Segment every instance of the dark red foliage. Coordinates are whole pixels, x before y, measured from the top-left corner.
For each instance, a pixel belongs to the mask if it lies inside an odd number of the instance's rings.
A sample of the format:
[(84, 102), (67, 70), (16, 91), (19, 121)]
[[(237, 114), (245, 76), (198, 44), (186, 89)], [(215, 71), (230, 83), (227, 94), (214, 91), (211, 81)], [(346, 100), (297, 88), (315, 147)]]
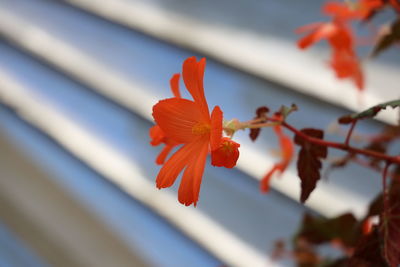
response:
[(349, 247), (353, 247), (359, 235), (359, 224), (357, 220), (352, 213), (347, 213), (337, 217), (328, 219), (319, 217), (312, 216), (307, 214), (304, 216), (301, 228), (298, 233), (296, 238), (301, 238), (314, 245), (317, 245), (333, 241), (338, 242), (342, 245)]
[(380, 194), (376, 196), (374, 200), (370, 203), (368, 211), (366, 217), (375, 216), (377, 216), (381, 214), (383, 210), (383, 196), (384, 195)]
[(268, 112), (269, 112), (269, 108), (265, 106), (260, 106), (262, 107), (257, 108), (256, 113), (257, 118), (261, 118), (265, 117)]
[(320, 256), (312, 245), (307, 242), (306, 240), (300, 238), (295, 240), (294, 249), (292, 253), (292, 257), (296, 262), (298, 267), (311, 267), (318, 266), (321, 262), (321, 258)]
[(381, 216), (379, 228), (381, 236), (383, 240), (383, 247), (382, 252), (384, 257), (388, 263), (390, 267), (398, 267), (400, 264), (400, 181), (397, 179), (392, 181), (392, 183), (387, 196), (387, 202), (384, 206), (384, 211)]
[(400, 13), (400, 1), (398, 0), (388, 0), (389, 3), (397, 13)]
[(384, 258), (382, 258), (382, 254), (380, 252), (380, 239), (378, 230), (375, 227), (370, 234), (362, 236), (358, 242), (352, 257), (348, 260), (348, 264), (346, 266), (372, 267), (383, 267), (387, 266), (385, 262)]
[(360, 0), (362, 7), (364, 10), (364, 14), (362, 20), (365, 22), (367, 22), (371, 20), (386, 4), (387, 0)]
[(256, 128), (254, 129), (250, 129), (250, 131), (249, 136), (252, 141), (255, 141), (258, 137), (261, 130), (261, 128)]
[[(268, 112), (269, 112), (269, 108), (265, 106), (260, 106), (262, 107), (257, 108), (256, 113), (256, 117), (255, 115), (254, 119), (260, 119), (265, 118)], [(254, 129), (250, 129), (250, 131), (249, 136), (252, 141), (255, 141), (258, 137), (261, 130), (261, 128), (256, 128)]]
[[(381, 35), (376, 44), (373, 50), (372, 55), (372, 56), (376, 56), (382, 52), (395, 44), (400, 42), (400, 19), (398, 19), (395, 21), (390, 25), (388, 30), (385, 30), (385, 33)], [(387, 28), (389, 26), (385, 25), (383, 27)]]
[(335, 260), (323, 265), (323, 267), (349, 267), (348, 262), (348, 258), (340, 258), (336, 260)]
[[(317, 182), (320, 178), (320, 170), (322, 166), (321, 159), (327, 158), (327, 147), (314, 144), (309, 142), (299, 135), (295, 135), (294, 141), (297, 145), (301, 146), (298, 157), (297, 166), (298, 174), (300, 178), (301, 182), (301, 195), (300, 200), (304, 203), (315, 188)], [(303, 133), (311, 137), (319, 139), (323, 139), (324, 134), (322, 130), (308, 128), (300, 130)]]

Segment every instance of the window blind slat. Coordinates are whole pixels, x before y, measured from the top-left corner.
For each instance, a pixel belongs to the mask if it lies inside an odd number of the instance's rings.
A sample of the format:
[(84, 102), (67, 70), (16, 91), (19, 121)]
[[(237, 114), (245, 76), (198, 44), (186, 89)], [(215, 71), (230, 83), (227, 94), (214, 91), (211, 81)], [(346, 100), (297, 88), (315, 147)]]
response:
[[(83, 14), (66, 9), (56, 4), (46, 5), (39, 1), (33, 5), (12, 6), (0, 8), (0, 32), (20, 47), (51, 64), (63, 72), (85, 84), (93, 90), (110, 98), (143, 117), (150, 118), (151, 106), (157, 99), (168, 96), (167, 84), (153, 74), (156, 69), (168, 80), (171, 73), (181, 70), (179, 62), (191, 53), (155, 42), (138, 34)], [(311, 116), (313, 123), (327, 128), (329, 121), (341, 115), (345, 111), (283, 89), (236, 71), (226, 69), (210, 61), (206, 76), (206, 89), (210, 104), (220, 104), (227, 116), (237, 116), (247, 118), (253, 114), (254, 107), (267, 104), (286, 103), (296, 102), (301, 108), (304, 115), (296, 116), (296, 126), (308, 126)], [(323, 215), (332, 216), (350, 209), (360, 216), (363, 214), (367, 202), (379, 188), (377, 180), (371, 179), (366, 182), (363, 174), (351, 180), (342, 175), (331, 179), (328, 183), (321, 181), (319, 187), (306, 204)], [(238, 139), (242, 144), (242, 156), (237, 167), (259, 180), (275, 160), (264, 152), (273, 145), (269, 140), (274, 137), (270, 134), (260, 140), (258, 145), (251, 144), (247, 137), (238, 135)], [(273, 180), (273, 187), (294, 199), (298, 199), (299, 189), (295, 169), (290, 169), (282, 180)], [(53, 17), (43, 16), (42, 11), (58, 18), (52, 23), (47, 23)], [(97, 42), (100, 40), (114, 40), (112, 49), (107, 43)], [(372, 122), (365, 127), (370, 130), (376, 127)], [(228, 90), (229, 98), (225, 97), (224, 90)], [(348, 183), (362, 184), (362, 186), (354, 186)], [(317, 111), (322, 109), (326, 110), (323, 114)], [(81, 27), (75, 28), (81, 22)]]
[[(362, 110), (373, 105), (398, 97), (399, 58), (397, 49), (393, 49), (378, 59), (364, 63), (367, 76), (367, 88), (363, 95), (363, 101), (358, 101), (357, 92), (351, 83), (337, 80), (326, 64), (327, 53), (320, 49), (304, 52), (297, 49), (295, 43), (297, 36), (293, 33), (297, 27), (318, 21), (327, 20), (319, 16), (321, 1), (296, 1), (296, 3), (285, 1), (250, 1), (240, 0), (227, 4), (220, 0), (218, 4), (213, 1), (189, 2), (182, 4), (178, 1), (119, 0), (112, 1), (92, 0), (65, 0), (65, 2), (89, 12), (171, 43), (191, 49), (214, 58), (226, 64), (279, 84), (290, 89), (298, 91), (351, 110)], [(397, 122), (396, 115), (386, 114), (378, 117), (384, 121), (393, 124)], [(362, 49), (361, 54), (367, 57), (368, 51)], [(359, 31), (361, 27), (354, 29)]]

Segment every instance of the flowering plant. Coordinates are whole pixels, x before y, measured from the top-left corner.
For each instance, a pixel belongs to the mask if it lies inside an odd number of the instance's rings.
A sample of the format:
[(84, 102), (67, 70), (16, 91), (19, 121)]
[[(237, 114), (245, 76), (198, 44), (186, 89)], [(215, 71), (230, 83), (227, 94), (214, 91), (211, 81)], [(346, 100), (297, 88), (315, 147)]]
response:
[[(350, 212), (334, 218), (322, 218), (306, 214), (299, 231), (294, 238), (293, 249), (287, 250), (281, 242), (277, 243), (275, 257), (289, 256), (294, 258), (300, 266), (383, 266), (400, 267), (400, 155), (389, 155), (385, 149), (400, 138), (400, 125), (388, 126), (365, 147), (360, 148), (351, 145), (352, 134), (358, 121), (375, 117), (380, 111), (390, 107), (395, 108), (400, 107), (400, 100), (395, 100), (376, 105), (362, 112), (344, 116), (338, 119), (339, 124), (349, 124), (349, 129), (343, 142), (332, 142), (324, 139), (324, 130), (313, 128), (298, 129), (287, 121), (288, 116), (298, 108), (294, 105), (270, 113), (269, 107), (258, 107), (255, 118), (244, 122), (237, 120), (223, 120), (223, 113), (217, 105), (210, 114), (204, 91), (203, 80), (206, 62), (204, 58), (199, 61), (192, 57), (184, 60), (182, 73), (183, 81), (193, 100), (181, 98), (179, 87), (180, 74), (173, 75), (170, 81), (173, 97), (159, 101), (153, 108), (153, 117), (156, 124), (150, 129), (151, 145), (165, 145), (155, 162), (162, 166), (156, 180), (157, 189), (172, 186), (180, 173), (183, 173), (178, 193), (178, 201), (185, 205), (197, 204), (207, 155), (211, 153), (211, 165), (218, 167), (234, 168), (238, 159), (240, 145), (232, 140), (236, 131), (248, 129), (250, 138), (255, 142), (262, 128), (272, 128), (278, 138), (282, 158), (265, 175), (261, 181), (260, 188), (262, 192), (268, 192), (270, 179), (276, 174), (282, 174), (291, 162), (298, 146), (297, 168), (301, 186), (300, 201), (304, 203), (316, 188), (323, 162), (326, 158), (330, 149), (337, 149), (347, 152), (346, 156), (333, 163), (331, 167), (342, 167), (352, 162), (374, 169), (382, 173), (382, 193), (372, 202), (366, 215), (359, 220)], [(322, 12), (332, 18), (330, 22), (315, 23), (298, 28), (296, 32), (305, 35), (298, 42), (299, 49), (306, 49), (325, 38), (332, 50), (329, 65), (339, 79), (350, 78), (361, 92), (365, 88), (364, 75), (360, 60), (356, 52), (356, 38), (351, 27), (353, 21), (369, 22), (385, 8), (394, 11), (396, 18), (391, 24), (378, 34), (371, 56), (377, 56), (386, 49), (400, 41), (400, 3), (396, 0), (359, 0), (355, 2), (328, 2), (323, 7)], [(344, 254), (338, 259), (328, 259), (318, 255), (316, 248), (322, 244), (330, 244), (340, 248)], [(171, 151), (178, 147), (177, 151), (167, 159)], [(293, 138), (289, 137), (288, 132), (293, 133)]]

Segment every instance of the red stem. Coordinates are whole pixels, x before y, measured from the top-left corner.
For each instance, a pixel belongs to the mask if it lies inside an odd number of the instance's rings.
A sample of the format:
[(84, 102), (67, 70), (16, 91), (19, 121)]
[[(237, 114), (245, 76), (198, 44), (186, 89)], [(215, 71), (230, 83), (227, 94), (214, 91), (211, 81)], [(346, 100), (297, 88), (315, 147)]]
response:
[(370, 150), (357, 148), (349, 146), (344, 143), (340, 143), (327, 141), (309, 136), (287, 123), (285, 122), (281, 122), (281, 125), (307, 141), (311, 143), (316, 144), (321, 146), (330, 147), (354, 153), (372, 157), (384, 160), (388, 163), (400, 164), (400, 156), (390, 156), (385, 154)]
[(357, 122), (357, 120), (355, 120), (351, 125), (346, 138), (345, 141), (345, 145), (349, 146), (350, 139), (354, 129)]
[(383, 194), (384, 216), (386, 219), (386, 213), (388, 210), (389, 200), (388, 196), (387, 183), (387, 177), (388, 169), (390, 165), (390, 163), (386, 162), (383, 172), (382, 178), (383, 190)]

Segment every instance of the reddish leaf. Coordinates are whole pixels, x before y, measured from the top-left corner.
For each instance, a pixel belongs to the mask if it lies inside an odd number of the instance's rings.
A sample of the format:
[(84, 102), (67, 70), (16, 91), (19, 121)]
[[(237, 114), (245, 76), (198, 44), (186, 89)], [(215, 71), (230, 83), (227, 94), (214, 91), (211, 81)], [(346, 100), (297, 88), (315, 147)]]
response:
[(362, 227), (362, 232), (365, 234), (370, 233), (372, 229), (373, 225), (371, 219), (376, 216), (380, 216), (383, 211), (383, 194), (379, 193), (372, 201), (369, 205), (367, 213), (361, 221)]
[(359, 5), (363, 12), (363, 21), (365, 21), (366, 22), (371, 20), (385, 5), (387, 0), (360, 0), (359, 3)]
[(399, 0), (389, 0), (390, 5), (394, 8), (397, 13), (400, 13), (400, 4)]
[(250, 129), (250, 131), (249, 136), (252, 141), (255, 141), (258, 137), (261, 130), (261, 128), (253, 128), (255, 129)]
[(349, 267), (348, 262), (348, 258), (340, 258), (335, 260), (324, 264), (323, 267)]
[(388, 193), (387, 205), (384, 205), (384, 211), (382, 214), (380, 221), (380, 231), (383, 241), (383, 256), (386, 260), (390, 267), (398, 267), (400, 264), (400, 181), (397, 179), (392, 181), (392, 183)]
[(328, 219), (319, 217), (315, 217), (307, 214), (304, 216), (301, 228), (298, 233), (296, 238), (301, 238), (307, 241), (312, 244), (317, 245), (333, 241), (333, 240), (338, 241), (343, 245), (350, 247), (354, 246), (359, 233), (358, 229), (358, 222), (356, 218), (350, 213), (346, 213), (337, 217)]
[(392, 23), (389, 27), (386, 25), (382, 27), (386, 27), (385, 29), (385, 33), (381, 35), (374, 48), (374, 49), (372, 53), (373, 58), (391, 46), (400, 41), (400, 19), (397, 19), (396, 21)]
[(321, 258), (316, 251), (313, 246), (309, 244), (306, 240), (300, 238), (295, 240), (293, 255), (292, 255), (296, 262), (298, 267), (311, 267), (318, 266), (321, 262)]
[(265, 115), (269, 112), (269, 108), (265, 106), (260, 106), (262, 107), (257, 108), (256, 113), (257, 118), (261, 118), (267, 116)]
[[(301, 182), (301, 195), (300, 200), (304, 203), (315, 188), (317, 182), (320, 178), (320, 170), (322, 166), (321, 159), (326, 158), (327, 156), (327, 147), (322, 146), (313, 144), (309, 142), (297, 134), (294, 139), (295, 143), (301, 147), (298, 158), (297, 164), (298, 174), (300, 178)], [(306, 129), (302, 129), (301, 132), (311, 137), (322, 139), (324, 134), (322, 130), (308, 128)]]
[(348, 266), (369, 267), (386, 266), (385, 260), (382, 257), (380, 250), (380, 241), (378, 229), (374, 228), (370, 234), (361, 237), (356, 246), (352, 257), (349, 259), (347, 267)]
[(383, 196), (384, 195), (380, 194), (376, 196), (374, 200), (370, 203), (368, 211), (366, 217), (375, 216), (379, 215), (382, 213), (383, 209)]
[[(269, 108), (265, 106), (260, 106), (256, 111), (256, 117), (255, 115), (254, 119), (260, 119), (264, 118), (269, 111)], [(250, 131), (249, 136), (252, 141), (255, 141), (258, 137), (261, 130), (261, 128), (257, 128), (255, 129), (250, 129)]]

